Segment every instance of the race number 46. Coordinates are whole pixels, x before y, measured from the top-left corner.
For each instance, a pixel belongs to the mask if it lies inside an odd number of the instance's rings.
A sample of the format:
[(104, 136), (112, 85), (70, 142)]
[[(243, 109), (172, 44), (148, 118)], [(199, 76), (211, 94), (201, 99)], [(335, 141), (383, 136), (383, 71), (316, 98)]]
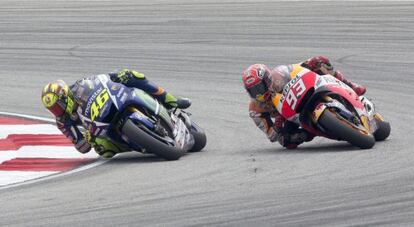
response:
[(101, 109), (103, 108), (105, 104), (109, 99), (109, 95), (107, 89), (105, 89), (97, 96), (96, 100), (92, 103), (91, 110), (91, 120), (94, 121), (99, 114)]
[(291, 88), (288, 93), (286, 97), (286, 103), (290, 106), (292, 110), (295, 110), (297, 103), (299, 97), (306, 91), (306, 87), (302, 79), (299, 79)]

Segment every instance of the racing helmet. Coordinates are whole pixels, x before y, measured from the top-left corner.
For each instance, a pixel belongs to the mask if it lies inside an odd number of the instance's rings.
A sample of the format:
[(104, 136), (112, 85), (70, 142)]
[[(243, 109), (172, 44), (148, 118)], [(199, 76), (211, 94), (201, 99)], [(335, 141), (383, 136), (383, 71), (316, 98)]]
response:
[(243, 72), (242, 77), (243, 82), (244, 86), (250, 97), (260, 102), (265, 102), (270, 98), (271, 94), (269, 90), (269, 82), (268, 82), (270, 74), (270, 70), (266, 65), (262, 64), (255, 64), (250, 66)]
[(59, 117), (63, 116), (65, 113), (72, 114), (74, 106), (74, 101), (72, 93), (69, 88), (67, 84), (62, 80), (58, 80), (52, 83), (48, 83), (43, 89), (41, 98), (43, 104), (54, 116)]

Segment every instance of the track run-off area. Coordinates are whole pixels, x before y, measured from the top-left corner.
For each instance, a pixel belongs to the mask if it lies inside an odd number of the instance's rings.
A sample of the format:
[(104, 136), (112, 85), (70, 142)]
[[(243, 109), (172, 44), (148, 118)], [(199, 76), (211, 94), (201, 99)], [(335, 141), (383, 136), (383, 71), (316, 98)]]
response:
[[(173, 94), (190, 98), (193, 103), (189, 110), (196, 122), (206, 130), (208, 141), (204, 152), (188, 154), (177, 161), (168, 162), (150, 155), (135, 153), (122, 154), (105, 163), (86, 170), (16, 187), (0, 190), (0, 226), (218, 226), (319, 226), (414, 225), (414, 157), (412, 128), (414, 104), (413, 98), (414, 90), (414, 2), (370, 1), (366, 2), (262, 1), (249, 0), (235, 1), (146, 0), (138, 1), (67, 1), (3, 0), (0, 5), (0, 55), (1, 101), (0, 110), (50, 118), (40, 101), (41, 88), (47, 83), (59, 79), (71, 83), (80, 78), (124, 68), (136, 69)], [(367, 97), (372, 98), (381, 114), (391, 123), (392, 131), (388, 140), (377, 144), (371, 150), (359, 150), (343, 142), (317, 138), (295, 150), (285, 150), (275, 143), (270, 143), (262, 132), (257, 129), (248, 115), (248, 97), (241, 83), (241, 72), (251, 64), (263, 63), (273, 67), (280, 64), (296, 63), (316, 55), (326, 55), (349, 79), (367, 86)]]

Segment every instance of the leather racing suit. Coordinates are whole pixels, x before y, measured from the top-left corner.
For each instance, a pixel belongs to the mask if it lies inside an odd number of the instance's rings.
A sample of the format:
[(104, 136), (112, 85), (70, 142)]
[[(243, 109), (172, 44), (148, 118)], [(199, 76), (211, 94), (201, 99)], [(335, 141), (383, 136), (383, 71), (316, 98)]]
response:
[[(274, 106), (271, 99), (265, 102), (259, 102), (252, 98), (249, 107), (249, 114), (257, 127), (263, 131), (271, 142), (278, 141), (283, 146), (289, 149), (295, 148), (300, 144), (312, 140), (314, 136), (302, 129), (294, 123), (287, 121), (278, 112)], [(349, 86), (359, 95), (365, 94), (365, 87), (352, 82), (344, 77), (342, 73), (334, 69), (329, 60), (323, 56), (317, 56), (297, 64), (321, 75), (329, 73)], [(271, 72), (265, 80), (270, 81), (269, 89), (273, 97), (277, 93), (282, 93), (284, 85), (290, 81), (290, 72), (292, 72), (294, 65), (280, 65), (271, 70)]]
[[(190, 105), (190, 101), (187, 99), (177, 99), (171, 94), (167, 92), (161, 87), (160, 87), (146, 79), (147, 78), (143, 74), (133, 70), (126, 69), (119, 72), (108, 74), (111, 80), (114, 82), (120, 83), (128, 87), (132, 87), (144, 90), (146, 92), (155, 98), (167, 108), (172, 108), (176, 107), (181, 108), (186, 108)], [(83, 128), (81, 119), (77, 113), (79, 99), (75, 104), (75, 108), (73, 108), (73, 113), (69, 115), (65, 113), (63, 116), (56, 118), (57, 126), (65, 136), (71, 140), (75, 145), (76, 149), (81, 153), (86, 153), (90, 151), (92, 146), (91, 143), (91, 137), (88, 131)], [(95, 77), (92, 77), (79, 80), (69, 87), (73, 95), (75, 100), (81, 98), (84, 86), (87, 86), (87, 82), (93, 80)], [(106, 158), (110, 158), (116, 154), (113, 150), (103, 149), (97, 149), (95, 146), (95, 151), (100, 155)]]

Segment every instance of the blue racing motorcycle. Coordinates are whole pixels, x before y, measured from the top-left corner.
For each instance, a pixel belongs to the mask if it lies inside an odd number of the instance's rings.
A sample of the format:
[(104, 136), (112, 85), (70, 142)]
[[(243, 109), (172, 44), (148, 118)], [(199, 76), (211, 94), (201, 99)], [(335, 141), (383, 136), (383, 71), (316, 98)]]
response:
[[(151, 153), (169, 160), (177, 160), (188, 151), (191, 152), (201, 151), (206, 145), (206, 136), (204, 130), (192, 121), (190, 117), (190, 113), (178, 109), (168, 110), (155, 99), (144, 91), (134, 88), (130, 88), (118, 83), (111, 81), (108, 75), (102, 74), (82, 81), (81, 90), (76, 98), (80, 106), (77, 111), (84, 126), (89, 132), (93, 138), (103, 140), (117, 153), (134, 150), (144, 153)], [(99, 146), (94, 148), (99, 150)]]

